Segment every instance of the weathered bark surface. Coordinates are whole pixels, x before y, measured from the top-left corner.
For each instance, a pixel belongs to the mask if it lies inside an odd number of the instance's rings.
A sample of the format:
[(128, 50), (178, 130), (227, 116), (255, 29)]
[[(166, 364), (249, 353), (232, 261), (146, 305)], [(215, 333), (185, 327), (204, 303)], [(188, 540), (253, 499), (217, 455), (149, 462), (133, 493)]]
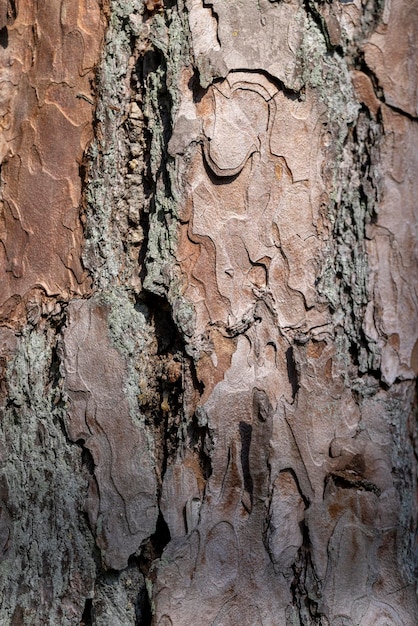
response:
[(93, 103), (91, 92), (91, 84), (99, 57), (103, 28), (98, 2), (71, 2), (43, 3), (6, 1), (2, 2), (3, 11), (1, 27), (2, 98), (1, 103), (2, 137), (1, 146), (2, 174), (2, 215), (1, 248), (2, 288), (0, 302), (0, 316), (8, 323), (21, 324), (28, 300), (44, 300), (43, 296), (81, 295), (86, 292), (87, 273), (82, 269), (81, 256), (83, 234), (80, 218), (81, 183), (79, 171), (85, 149), (92, 138)]
[(418, 5), (406, 1), (212, 0), (76, 2), (10, 2), (0, 4), (0, 50), (3, 60), (2, 133), (1, 309), (0, 350), (4, 378), (1, 389), (1, 624), (184, 625), (329, 625), (336, 626), (415, 625), (418, 612), (415, 585), (417, 521), (416, 376), (418, 372), (416, 210), (418, 153), (416, 52)]

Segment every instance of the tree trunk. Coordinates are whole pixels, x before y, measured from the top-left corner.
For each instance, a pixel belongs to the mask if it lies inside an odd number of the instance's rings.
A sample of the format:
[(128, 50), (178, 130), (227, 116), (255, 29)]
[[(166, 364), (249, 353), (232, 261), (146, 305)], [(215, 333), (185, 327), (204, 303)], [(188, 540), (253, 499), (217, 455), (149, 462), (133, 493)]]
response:
[(416, 375), (418, 371), (416, 229), (418, 3), (403, 0), (76, 0), (3, 0), (0, 4), (0, 55), (2, 60), (0, 264), (3, 272), (0, 299), (1, 430), (0, 437), (0, 625), (304, 626), (415, 626), (418, 613), (415, 585), (417, 522)]

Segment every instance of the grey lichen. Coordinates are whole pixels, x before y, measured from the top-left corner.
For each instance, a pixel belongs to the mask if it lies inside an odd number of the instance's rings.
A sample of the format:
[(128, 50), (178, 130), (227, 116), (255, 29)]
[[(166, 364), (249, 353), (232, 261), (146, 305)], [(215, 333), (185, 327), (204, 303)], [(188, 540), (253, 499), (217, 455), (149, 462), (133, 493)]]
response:
[(414, 462), (414, 440), (417, 436), (417, 409), (415, 389), (406, 383), (401, 383), (397, 389), (392, 390), (389, 402), (386, 397), (381, 407), (385, 412), (385, 417), (394, 435), (392, 446), (393, 479), (399, 499), (400, 509), (400, 539), (397, 546), (398, 566), (403, 572), (407, 581), (413, 586), (416, 582), (416, 568), (417, 564), (416, 551), (416, 538), (418, 531), (418, 515), (415, 505), (415, 498), (417, 491), (417, 474), (410, 470)]
[[(93, 541), (82, 512), (76, 504), (83, 501), (87, 483), (77, 446), (69, 446), (62, 425), (65, 408), (56, 376), (54, 357), (56, 330), (48, 325), (40, 329), (26, 329), (20, 338), (18, 350), (9, 364), (7, 375), (10, 398), (1, 420), (0, 443), (2, 458), (1, 485), (3, 511), (7, 511), (10, 519), (9, 540), (5, 546), (0, 567), (0, 586), (2, 598), (2, 623), (76, 625), (86, 597), (92, 594), (96, 570), (93, 554)], [(26, 583), (22, 584), (23, 571)]]
[[(148, 389), (154, 388), (155, 384), (152, 358), (157, 355), (157, 343), (155, 337), (155, 330), (150, 320), (146, 305), (137, 305), (129, 292), (119, 287), (113, 290), (101, 293), (98, 298), (101, 303), (105, 304), (108, 309), (108, 320), (109, 336), (114, 346), (124, 358), (126, 364), (127, 374), (124, 390), (129, 403), (131, 416), (142, 428), (144, 424), (144, 416), (139, 409), (138, 396), (143, 385), (141, 381), (145, 380)], [(154, 448), (150, 439), (150, 449)]]
[(161, 15), (156, 15), (151, 24), (150, 39), (154, 46), (161, 54), (160, 63), (146, 75), (145, 82), (144, 111), (150, 131), (150, 169), (154, 178), (155, 190), (149, 216), (149, 227), (146, 256), (146, 276), (144, 282), (145, 289), (167, 299), (172, 307), (173, 317), (178, 329), (185, 338), (190, 337), (193, 332), (194, 309), (182, 296), (181, 278), (178, 274), (176, 258), (177, 244), (179, 192), (178, 193), (174, 158), (169, 155), (167, 148), (179, 103), (180, 91), (179, 87), (182, 72), (191, 62), (189, 48), (190, 35), (184, 6), (180, 3), (177, 8), (168, 9)]
[(341, 150), (348, 131), (348, 127), (355, 122), (360, 108), (353, 91), (349, 69), (346, 60), (336, 52), (331, 53), (327, 49), (325, 38), (310, 14), (303, 19), (303, 37), (301, 46), (298, 52), (303, 84), (314, 89), (326, 106), (327, 114), (329, 121), (334, 123), (338, 132), (334, 139), (337, 143), (337, 149)]
[(348, 340), (338, 342), (346, 354), (350, 351), (361, 372), (378, 368), (380, 360), (376, 343), (364, 335), (363, 320), (368, 299), (368, 262), (366, 248), (366, 227), (377, 210), (379, 190), (378, 172), (374, 166), (375, 154), (378, 150), (379, 125), (360, 106), (354, 94), (347, 57), (342, 57), (337, 51), (329, 52), (323, 34), (310, 14), (306, 16), (303, 43), (300, 50), (300, 61), (304, 83), (315, 91), (326, 106), (328, 130), (333, 140), (327, 151), (327, 168), (322, 172), (331, 191), (327, 217), (329, 221), (331, 234), (326, 248), (318, 281), (318, 292), (329, 302), (336, 326), (342, 328)]
[[(86, 218), (84, 263), (91, 273), (97, 289), (106, 289), (109, 285), (119, 281), (130, 282), (137, 287), (137, 254), (133, 251), (141, 241), (142, 233), (139, 223), (139, 212), (143, 205), (142, 173), (144, 168), (141, 142), (142, 132), (141, 112), (135, 101), (131, 102), (132, 96), (130, 85), (136, 57), (135, 46), (145, 35), (136, 36), (138, 21), (142, 21), (144, 6), (141, 0), (126, 2), (111, 2), (111, 15), (98, 74), (97, 90), (100, 95), (96, 111), (97, 133), (86, 159), (89, 164), (85, 189)], [(135, 223), (138, 234), (134, 236), (133, 225), (130, 221)], [(139, 93), (136, 96), (140, 102), (141, 97)]]

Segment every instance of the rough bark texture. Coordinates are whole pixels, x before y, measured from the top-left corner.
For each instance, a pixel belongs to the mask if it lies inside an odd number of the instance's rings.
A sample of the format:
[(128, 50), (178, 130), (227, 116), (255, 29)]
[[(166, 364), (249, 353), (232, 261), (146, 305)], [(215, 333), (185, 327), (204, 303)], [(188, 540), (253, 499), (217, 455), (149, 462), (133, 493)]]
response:
[(416, 211), (418, 152), (417, 47), (418, 3), (405, 0), (210, 0), (59, 0), (7, 0), (0, 2), (1, 110), (1, 220), (0, 365), (2, 369), (0, 453), (0, 624), (208, 626), (415, 626), (418, 612), (416, 591), (417, 487), (416, 377), (418, 370)]

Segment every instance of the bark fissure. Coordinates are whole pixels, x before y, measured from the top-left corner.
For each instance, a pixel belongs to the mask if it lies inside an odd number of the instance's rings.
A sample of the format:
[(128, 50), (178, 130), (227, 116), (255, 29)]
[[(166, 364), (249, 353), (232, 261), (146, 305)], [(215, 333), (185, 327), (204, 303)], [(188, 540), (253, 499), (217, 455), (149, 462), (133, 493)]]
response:
[(0, 433), (0, 551), (1, 622), (10, 625), (62, 624), (66, 626), (185, 626), (193, 622), (205, 626), (370, 626), (381, 622), (413, 626), (416, 613), (414, 539), (417, 533), (416, 478), (416, 290), (414, 264), (416, 103), (413, 86), (406, 85), (405, 69), (416, 56), (411, 29), (416, 16), (405, 3), (313, 1), (115, 0), (100, 4), (63, 0), (58, 14), (50, 0), (33, 10), (24, 1), (0, 6), (0, 56), (4, 59), (6, 92), (2, 103), (0, 265), (5, 266), (6, 288), (0, 299), (1, 428)]
[[(315, 575), (310, 556), (312, 550), (309, 539), (309, 532), (303, 521), (302, 524), (303, 543), (299, 550), (296, 560), (292, 566), (293, 574), (293, 578), (290, 587), (292, 594), (294, 607), (297, 607), (299, 623), (303, 626), (328, 626), (328, 621), (326, 618), (322, 619), (318, 608), (319, 600), (321, 596), (321, 589), (320, 582)], [(289, 624), (292, 624), (292, 612), (288, 613)]]

